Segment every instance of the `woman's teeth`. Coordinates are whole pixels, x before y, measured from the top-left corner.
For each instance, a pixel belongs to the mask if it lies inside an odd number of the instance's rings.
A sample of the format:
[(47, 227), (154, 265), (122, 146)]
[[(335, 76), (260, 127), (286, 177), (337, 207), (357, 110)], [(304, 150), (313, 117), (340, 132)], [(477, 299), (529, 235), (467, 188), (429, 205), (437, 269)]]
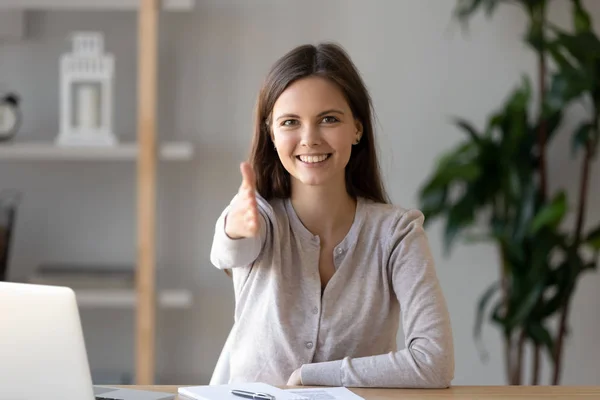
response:
[(325, 160), (329, 157), (329, 154), (326, 154), (322, 155), (300, 155), (298, 158), (302, 161), (306, 163), (317, 163), (321, 162)]

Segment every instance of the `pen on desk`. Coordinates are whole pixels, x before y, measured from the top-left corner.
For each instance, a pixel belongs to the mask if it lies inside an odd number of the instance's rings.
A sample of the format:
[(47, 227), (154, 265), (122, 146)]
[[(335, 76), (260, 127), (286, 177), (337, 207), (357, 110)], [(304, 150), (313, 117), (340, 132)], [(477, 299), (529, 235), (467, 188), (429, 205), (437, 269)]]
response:
[(247, 391), (241, 390), (237, 390), (233, 389), (235, 390), (231, 390), (231, 393), (236, 396), (250, 399), (259, 400), (275, 400), (275, 396), (270, 395), (265, 393), (258, 393)]

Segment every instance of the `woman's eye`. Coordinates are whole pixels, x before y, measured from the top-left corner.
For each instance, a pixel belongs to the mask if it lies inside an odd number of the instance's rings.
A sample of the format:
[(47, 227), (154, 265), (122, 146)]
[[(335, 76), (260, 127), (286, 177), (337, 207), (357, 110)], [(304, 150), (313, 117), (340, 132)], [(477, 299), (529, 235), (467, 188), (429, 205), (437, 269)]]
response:
[(287, 126), (287, 127), (296, 125), (297, 123), (297, 121), (292, 119), (288, 120), (283, 121), (281, 125), (283, 126)]
[(326, 123), (334, 123), (340, 121), (335, 117), (331, 116), (327, 116), (323, 118), (323, 122)]

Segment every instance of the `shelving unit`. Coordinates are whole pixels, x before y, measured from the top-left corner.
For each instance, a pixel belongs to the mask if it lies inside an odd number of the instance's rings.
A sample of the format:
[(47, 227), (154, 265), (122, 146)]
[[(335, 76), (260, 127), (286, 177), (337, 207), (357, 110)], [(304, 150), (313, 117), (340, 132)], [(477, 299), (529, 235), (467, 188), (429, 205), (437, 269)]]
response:
[[(136, 294), (134, 290), (120, 289), (75, 289), (78, 306), (84, 308), (107, 308), (130, 309), (136, 306)], [(192, 303), (192, 296), (190, 291), (184, 289), (158, 290), (156, 306), (162, 309), (182, 309), (189, 308)]]
[[(124, 10), (138, 11), (143, 9), (141, 0), (0, 0), (0, 9), (7, 9), (34, 10), (99, 10), (126, 11)], [(167, 11), (189, 11), (195, 6), (195, 0), (164, 0), (160, 1), (156, 0), (160, 9)]]
[[(21, 142), (23, 143), (3, 144), (0, 148), (0, 161), (135, 161), (139, 154), (139, 146), (135, 143), (123, 143), (113, 147), (65, 147), (57, 146), (51, 143), (41, 142)], [(185, 142), (168, 142), (160, 145), (158, 149), (158, 153), (157, 157), (162, 161), (186, 161), (192, 159), (194, 155), (194, 149), (191, 143)]]
[[(185, 290), (176, 289), (170, 290), (156, 289), (155, 265), (156, 203), (156, 172), (158, 161), (185, 161), (193, 157), (193, 147), (186, 142), (160, 143), (157, 139), (157, 46), (158, 22), (160, 11), (189, 11), (196, 5), (194, 0), (0, 0), (0, 13), (5, 13), (11, 20), (17, 17), (21, 19), (19, 26), (26, 23), (27, 11), (76, 10), (103, 11), (132, 11), (137, 13), (138, 22), (137, 143), (125, 143), (109, 148), (73, 148), (57, 147), (49, 143), (18, 143), (0, 147), (0, 161), (135, 161), (137, 168), (137, 253), (135, 290), (77, 290), (76, 294), (80, 307), (95, 307), (134, 308), (136, 313), (135, 352), (135, 383), (141, 385), (153, 385), (155, 373), (155, 316), (157, 307), (168, 308), (188, 307), (191, 303), (191, 294)], [(16, 28), (10, 32), (19, 34), (21, 30)]]

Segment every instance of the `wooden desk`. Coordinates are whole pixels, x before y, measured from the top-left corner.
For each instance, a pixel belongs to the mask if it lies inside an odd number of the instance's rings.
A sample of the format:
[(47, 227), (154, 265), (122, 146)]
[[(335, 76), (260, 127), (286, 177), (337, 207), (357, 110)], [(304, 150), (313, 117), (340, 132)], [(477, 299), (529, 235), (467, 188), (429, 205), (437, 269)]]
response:
[[(431, 400), (435, 399), (486, 400), (496, 400), (505, 399), (509, 400), (566, 399), (600, 399), (600, 386), (589, 387), (577, 386), (458, 386), (441, 390), (401, 389), (368, 389), (350, 388), (353, 392), (367, 400)], [(178, 386), (122, 386), (128, 388), (159, 391), (177, 393)]]

